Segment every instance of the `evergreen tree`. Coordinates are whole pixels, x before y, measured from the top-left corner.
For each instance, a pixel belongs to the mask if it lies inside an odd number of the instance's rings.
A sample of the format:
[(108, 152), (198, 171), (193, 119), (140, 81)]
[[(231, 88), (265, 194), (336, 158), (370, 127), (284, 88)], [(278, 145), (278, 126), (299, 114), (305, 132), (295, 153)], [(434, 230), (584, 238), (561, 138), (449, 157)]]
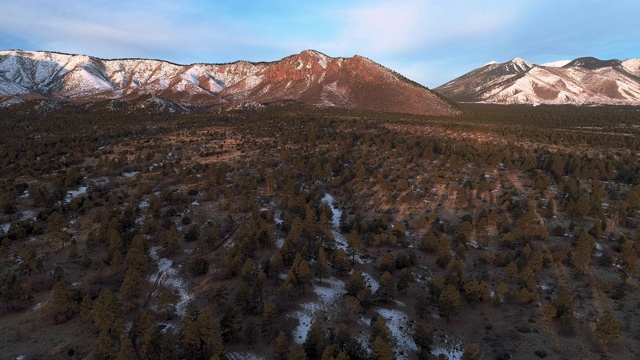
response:
[(287, 360), (289, 351), (289, 341), (283, 330), (278, 335), (275, 339), (273, 345), (272, 355), (274, 360)]
[(348, 294), (352, 296), (357, 296), (358, 293), (366, 287), (366, 282), (361, 272), (359, 271), (354, 271), (351, 275), (345, 287)]
[(378, 314), (371, 320), (371, 324), (370, 345), (374, 342), (376, 338), (381, 338), (387, 345), (392, 346), (396, 345), (396, 340), (393, 335), (387, 324), (385, 318)]
[(403, 268), (398, 275), (397, 288), (398, 291), (403, 293), (406, 294), (410, 284), (413, 280), (413, 277), (409, 268)]
[(273, 327), (276, 323), (278, 319), (277, 318), (278, 314), (277, 307), (275, 303), (271, 301), (266, 301), (263, 307), (261, 326), (262, 330), (267, 337), (271, 337), (273, 332)]
[(106, 331), (115, 336), (119, 336), (124, 328), (124, 323), (122, 319), (122, 306), (118, 298), (114, 295), (112, 291), (107, 288), (102, 290), (95, 303), (93, 313), (94, 324), (102, 331)]
[(395, 360), (395, 355), (388, 343), (385, 342), (382, 338), (378, 336), (373, 342), (371, 352), (371, 360)]
[(52, 290), (52, 310), (54, 317), (54, 321), (57, 323), (65, 322), (79, 311), (80, 294), (68, 281), (62, 281), (55, 284)]
[(380, 285), (376, 293), (382, 302), (386, 302), (392, 299), (395, 295), (396, 287), (393, 276), (388, 272), (384, 272), (381, 276), (379, 280)]
[(328, 340), (325, 331), (323, 327), (318, 321), (314, 320), (311, 325), (308, 333), (303, 345), (306, 354), (309, 359), (315, 359), (319, 358), (327, 345)]
[(349, 235), (347, 239), (347, 253), (351, 258), (352, 265), (355, 265), (355, 257), (358, 252), (362, 250), (363, 244), (362, 240), (356, 229), (354, 228)]
[(446, 317), (448, 322), (450, 321), (450, 317), (457, 315), (460, 311), (461, 307), (461, 303), (460, 294), (457, 288), (453, 284), (448, 284), (446, 288), (441, 293), (438, 301), (438, 305), (440, 316)]
[(418, 348), (419, 358), (422, 359), (427, 359), (433, 345), (433, 334), (430, 328), (426, 323), (422, 323), (417, 326), (415, 330), (413, 335), (413, 339), (415, 343)]
[(347, 272), (350, 268), (350, 267), (349, 261), (347, 253), (343, 250), (344, 249), (338, 248), (335, 253), (334, 263), (334, 267), (339, 273), (343, 273)]
[(141, 286), (144, 282), (144, 280), (139, 272), (136, 267), (130, 267), (127, 271), (125, 275), (123, 283), (122, 283), (119, 291), (119, 295), (124, 308), (124, 309), (129, 310), (133, 309), (136, 304), (140, 294), (139, 294)]
[(610, 313), (606, 313), (600, 321), (596, 325), (595, 331), (596, 337), (606, 345), (611, 341), (617, 339), (621, 334), (620, 324), (616, 317)]
[(416, 299), (415, 307), (415, 311), (416, 315), (423, 319), (429, 314), (428, 305), (429, 307), (429, 300), (427, 296), (423, 294), (419, 294)]
[(328, 275), (329, 271), (328, 263), (328, 259), (326, 253), (321, 247), (318, 251), (318, 255), (315, 263), (314, 264), (314, 274), (322, 283), (322, 279)]
[(100, 332), (98, 339), (94, 344), (93, 349), (93, 355), (96, 360), (106, 360), (113, 359), (115, 356), (114, 342), (106, 329)]
[(210, 308), (206, 308), (198, 315), (197, 326), (200, 338), (200, 354), (203, 358), (216, 357), (221, 359), (225, 353), (225, 349), (220, 329), (213, 313)]
[(296, 345), (292, 354), (290, 360), (307, 360), (308, 358), (306, 354), (305, 348), (301, 345)]
[(466, 346), (465, 350), (461, 358), (461, 360), (484, 360), (485, 358), (480, 349), (480, 346), (476, 343), (470, 343), (470, 344)]
[(638, 253), (635, 248), (633, 241), (626, 239), (622, 244), (620, 253), (619, 258), (621, 269), (621, 276), (624, 284), (626, 282), (627, 278), (636, 275), (638, 272), (638, 268), (637, 264), (638, 260)]
[(133, 344), (129, 338), (125, 338), (122, 342), (121, 340), (120, 348), (117, 356), (117, 360), (125, 360), (136, 359), (137, 357)]

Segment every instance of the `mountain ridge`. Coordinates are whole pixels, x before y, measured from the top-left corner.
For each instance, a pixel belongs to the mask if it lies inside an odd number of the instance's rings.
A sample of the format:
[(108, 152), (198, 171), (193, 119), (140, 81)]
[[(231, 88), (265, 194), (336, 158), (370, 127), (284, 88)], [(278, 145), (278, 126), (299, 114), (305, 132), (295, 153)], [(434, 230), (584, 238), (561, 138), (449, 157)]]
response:
[(594, 57), (580, 57), (560, 66), (564, 61), (539, 65), (527, 62), (518, 58), (502, 63), (488, 63), (461, 76), (435, 88), (435, 91), (455, 101), (476, 103), (519, 104), (625, 105), (640, 105), (640, 59), (612, 60), (601, 60)]
[(61, 101), (90, 102), (107, 99), (131, 99), (145, 95), (155, 95), (181, 105), (192, 106), (230, 106), (238, 102), (265, 102), (283, 100), (295, 100), (312, 105), (431, 115), (454, 115), (457, 111), (454, 105), (428, 89), (365, 57), (358, 55), (349, 58), (331, 57), (315, 50), (306, 50), (273, 62), (251, 62), (242, 60), (221, 64), (208, 63), (178, 64), (162, 60), (130, 58), (120, 59), (105, 59), (84, 55), (39, 51), (6, 50), (0, 52), (0, 97), (4, 97), (5, 104), (40, 98)]

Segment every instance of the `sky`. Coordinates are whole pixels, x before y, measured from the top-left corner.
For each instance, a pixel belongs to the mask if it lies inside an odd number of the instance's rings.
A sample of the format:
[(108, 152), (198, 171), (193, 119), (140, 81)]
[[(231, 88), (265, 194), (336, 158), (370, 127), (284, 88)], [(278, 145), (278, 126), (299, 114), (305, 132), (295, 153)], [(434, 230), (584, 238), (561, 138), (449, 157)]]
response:
[(0, 5), (0, 49), (43, 50), (88, 55), (104, 58), (154, 58), (182, 64), (199, 63), (225, 63), (239, 60), (258, 61), (275, 61), (307, 49), (313, 49), (334, 57), (365, 56), (426, 86), (433, 88), (491, 61), (505, 62), (518, 57), (537, 64), (586, 56), (608, 59), (640, 58), (640, 0), (603, 1), (595, 0), (421, 0), (325, 0), (321, 1), (255, 0), (157, 0), (81, 0), (1, 0)]

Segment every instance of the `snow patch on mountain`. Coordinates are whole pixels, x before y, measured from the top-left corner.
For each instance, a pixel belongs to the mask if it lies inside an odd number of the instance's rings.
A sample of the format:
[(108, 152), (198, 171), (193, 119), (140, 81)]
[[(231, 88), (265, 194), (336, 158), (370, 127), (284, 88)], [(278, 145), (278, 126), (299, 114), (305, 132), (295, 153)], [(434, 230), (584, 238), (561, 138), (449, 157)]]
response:
[(550, 62), (542, 64), (541, 65), (541, 66), (552, 67), (563, 67), (571, 62), (571, 60), (557, 60), (559, 61)]
[(594, 58), (581, 58), (571, 61), (560, 61), (537, 66), (519, 58), (516, 58), (508, 62), (500, 64), (486, 65), (461, 76), (435, 89), (444, 95), (458, 101), (509, 104), (562, 104), (585, 105), (603, 104), (618, 105), (640, 105), (640, 76), (633, 73), (640, 74), (640, 59), (629, 59), (622, 62), (615, 60), (602, 61)]

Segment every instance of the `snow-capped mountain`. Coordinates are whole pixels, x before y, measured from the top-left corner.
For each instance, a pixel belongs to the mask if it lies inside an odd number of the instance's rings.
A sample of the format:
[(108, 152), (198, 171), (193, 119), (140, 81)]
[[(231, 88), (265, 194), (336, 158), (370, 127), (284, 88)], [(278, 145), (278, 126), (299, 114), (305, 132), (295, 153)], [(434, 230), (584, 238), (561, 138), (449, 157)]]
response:
[(313, 105), (341, 107), (420, 114), (446, 115), (456, 113), (455, 106), (429, 90), (366, 58), (357, 55), (350, 58), (334, 58), (310, 49), (275, 62), (254, 63), (243, 61), (226, 64), (201, 64), (181, 65), (159, 60), (135, 59), (122, 59), (106, 60), (83, 55), (74, 55), (51, 52), (33, 52), (14, 50), (0, 52), (0, 102), (13, 103), (26, 99), (48, 99), (61, 101), (89, 102), (107, 99), (130, 100), (147, 94), (182, 105), (222, 105), (240, 102), (259, 103), (290, 99)]
[(490, 63), (472, 71), (434, 89), (437, 92), (455, 101), (509, 104), (527, 104), (622, 105), (640, 105), (640, 59), (616, 60), (601, 60), (591, 57), (584, 57), (569, 61), (559, 61), (542, 65), (535, 65), (518, 58), (504, 63)]

